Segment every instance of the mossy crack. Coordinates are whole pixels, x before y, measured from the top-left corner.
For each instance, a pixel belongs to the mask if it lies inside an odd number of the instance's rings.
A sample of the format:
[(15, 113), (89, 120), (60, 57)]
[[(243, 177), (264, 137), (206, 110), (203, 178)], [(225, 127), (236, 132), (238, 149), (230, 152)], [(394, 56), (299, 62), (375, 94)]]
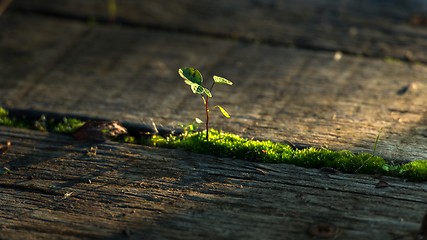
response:
[[(377, 174), (405, 178), (412, 181), (427, 181), (427, 160), (418, 160), (403, 164), (395, 164), (387, 162), (384, 158), (368, 153), (355, 153), (346, 150), (336, 151), (324, 148), (318, 148), (310, 147), (299, 149), (285, 143), (280, 143), (269, 141), (263, 141), (244, 138), (235, 134), (220, 131), (213, 129), (209, 129), (209, 141), (206, 140), (206, 131), (200, 132), (192, 128), (191, 131), (185, 131), (174, 135), (170, 133), (168, 135), (148, 134), (142, 134), (136, 135), (132, 133), (118, 137), (112, 140), (149, 146), (172, 148), (178, 148), (198, 153), (214, 155), (221, 157), (226, 157), (242, 159), (267, 163), (286, 163), (308, 168), (331, 168), (344, 173), (354, 173)], [(7, 110), (0, 108), (0, 125), (23, 128), (33, 129), (65, 134), (71, 134), (86, 122), (75, 118), (51, 119), (41, 118), (38, 120), (29, 120), (24, 117), (20, 118), (10, 117)]]

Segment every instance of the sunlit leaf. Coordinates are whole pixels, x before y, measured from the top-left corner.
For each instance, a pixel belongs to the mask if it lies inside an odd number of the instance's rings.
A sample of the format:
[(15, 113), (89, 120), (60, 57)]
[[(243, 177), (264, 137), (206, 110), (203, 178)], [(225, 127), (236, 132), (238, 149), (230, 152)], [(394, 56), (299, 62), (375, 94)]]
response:
[(204, 92), (208, 97), (212, 97), (212, 95), (209, 89), (205, 88), (204, 87)]
[(196, 83), (194, 83), (190, 85), (191, 89), (192, 89), (193, 93), (198, 94), (203, 94), (205, 88), (202, 86)]
[(217, 107), (226, 118), (230, 118), (230, 116), (226, 110), (222, 107), (218, 105), (214, 106)]
[(204, 122), (200, 119), (198, 118), (197, 118), (195, 118), (196, 123), (200, 124)]
[(189, 80), (185, 79), (184, 82), (189, 85), (192, 85), (194, 83)]
[(180, 68), (178, 72), (180, 76), (184, 79), (186, 84), (190, 85), (193, 83), (197, 83), (195, 84), (201, 85), (203, 81), (203, 78), (201, 74), (197, 69), (189, 67), (185, 67), (187, 68)]
[(222, 77), (216, 76), (217, 75), (213, 76), (214, 82), (216, 83), (223, 84), (232, 85), (233, 83), (229, 80)]

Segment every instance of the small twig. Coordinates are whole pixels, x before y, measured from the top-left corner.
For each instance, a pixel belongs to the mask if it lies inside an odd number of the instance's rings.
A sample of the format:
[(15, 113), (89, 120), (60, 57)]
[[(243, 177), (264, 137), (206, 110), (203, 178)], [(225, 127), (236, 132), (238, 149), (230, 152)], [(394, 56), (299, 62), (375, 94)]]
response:
[(208, 102), (209, 98), (208, 96), (205, 100), (205, 104), (206, 118), (205, 126), (206, 132), (206, 140), (209, 141), (209, 113)]
[(382, 128), (381, 128), (376, 138), (374, 145), (373, 153), (372, 156), (370, 156), (367, 160), (366, 159), (363, 163), (359, 168), (355, 170), (355, 174), (356, 173), (361, 170), (361, 169), (372, 157), (373, 156), (376, 154), (377, 146), (377, 145), (379, 141), (380, 135), (382, 131)]

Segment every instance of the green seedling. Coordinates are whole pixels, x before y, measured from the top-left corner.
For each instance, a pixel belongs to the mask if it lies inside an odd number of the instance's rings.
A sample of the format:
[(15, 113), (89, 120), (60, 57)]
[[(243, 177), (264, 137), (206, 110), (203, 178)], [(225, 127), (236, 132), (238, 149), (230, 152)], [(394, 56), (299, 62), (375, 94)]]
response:
[[(191, 89), (194, 94), (200, 95), (202, 100), (205, 107), (205, 122), (206, 140), (209, 141), (209, 113), (210, 111), (209, 106), (209, 99), (212, 98), (212, 92), (213, 88), (216, 83), (221, 84), (232, 85), (233, 83), (225, 78), (214, 75), (213, 78), (213, 83), (209, 89), (203, 86), (203, 78), (201, 73), (197, 69), (189, 67), (184, 68), (180, 68), (178, 72), (181, 77), (183, 78), (185, 83), (190, 86)], [(230, 116), (226, 110), (222, 106), (217, 105), (213, 108), (218, 108), (225, 118), (230, 118)], [(197, 123), (202, 123), (201, 119), (196, 118)]]

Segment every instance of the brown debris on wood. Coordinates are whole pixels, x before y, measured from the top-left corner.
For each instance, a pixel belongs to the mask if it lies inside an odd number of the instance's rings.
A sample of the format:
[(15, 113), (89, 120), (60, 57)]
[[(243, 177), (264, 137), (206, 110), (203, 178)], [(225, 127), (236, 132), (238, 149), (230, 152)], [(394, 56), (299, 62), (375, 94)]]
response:
[(127, 130), (119, 122), (113, 121), (88, 121), (88, 122), (76, 130), (76, 131), (73, 135), (76, 139), (81, 140), (103, 142), (111, 138), (114, 138), (127, 133)]
[[(2, 163), (7, 166), (0, 178), (0, 234), (4, 239), (113, 239), (123, 237), (123, 230), (128, 229), (132, 239), (172, 239), (178, 236), (183, 239), (284, 239), (307, 239), (310, 232), (313, 238), (348, 239), (390, 239), (394, 236), (419, 232), (419, 227), (425, 208), (425, 184), (404, 182), (400, 179), (386, 178), (393, 188), (374, 189), (373, 185), (378, 181), (361, 174), (327, 174), (316, 169), (307, 169), (285, 164), (268, 164), (197, 154), (174, 149), (152, 148), (109, 141), (92, 146), (92, 154), (86, 154), (91, 145), (77, 144), (67, 136), (23, 129), (0, 127), (0, 139), (10, 139), (15, 149), (2, 157)], [(402, 224), (400, 219), (404, 219), (406, 224)]]
[(0, 151), (1, 155), (5, 154), (10, 148), (12, 144), (11, 145), (11, 141), (7, 140), (5, 144), (0, 144)]

